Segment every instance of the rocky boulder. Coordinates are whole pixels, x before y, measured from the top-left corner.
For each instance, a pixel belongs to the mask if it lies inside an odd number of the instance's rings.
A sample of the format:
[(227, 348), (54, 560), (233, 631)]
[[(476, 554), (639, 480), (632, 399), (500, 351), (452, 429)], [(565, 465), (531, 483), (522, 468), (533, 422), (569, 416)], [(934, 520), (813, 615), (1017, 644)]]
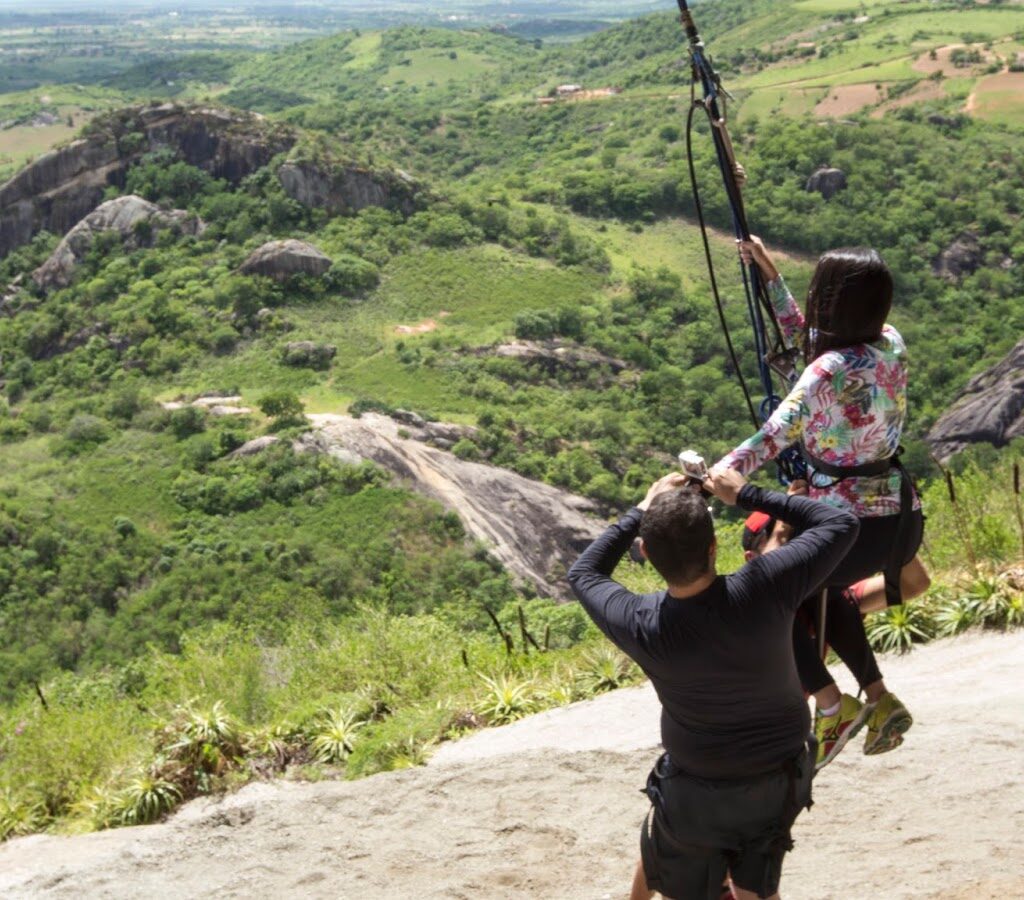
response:
[(103, 232), (118, 232), (126, 250), (150, 245), (158, 232), (169, 229), (185, 234), (199, 234), (204, 226), (200, 219), (182, 210), (166, 211), (136, 195), (127, 195), (103, 203), (71, 229), (44, 264), (33, 272), (32, 278), (40, 288), (47, 291), (65, 287), (71, 283), (77, 263), (88, 253), (97, 235)]
[(98, 117), (83, 131), (83, 138), (43, 155), (0, 187), (0, 258), (44, 229), (62, 235), (100, 204), (107, 186), (123, 186), (128, 166), (148, 152), (169, 149), (179, 158), (233, 184), (267, 164), (276, 155), (295, 146), (296, 133), (254, 114), (172, 104), (126, 109)]
[(805, 185), (805, 191), (810, 192), (817, 192), (826, 200), (830, 199), (840, 191), (847, 188), (847, 176), (841, 169), (830, 167), (820, 167), (811, 174)]
[(983, 261), (983, 254), (977, 234), (969, 231), (964, 231), (933, 261), (932, 270), (935, 275), (954, 282), (978, 269)]
[(974, 377), (956, 399), (951, 407), (933, 426), (926, 439), (937, 458), (943, 461), (973, 443), (985, 442), (1001, 447), (1016, 437), (1024, 436), (1024, 339), (1002, 361), (992, 368)]
[(500, 468), (461, 459), (419, 439), (392, 418), (368, 412), (359, 418), (333, 415), (309, 415), (315, 429), (300, 440), (308, 451), (326, 453), (349, 463), (371, 461), (408, 482), (411, 488), (436, 500), (458, 514), (470, 537), (482, 542), (515, 578), (541, 595), (567, 599), (572, 595), (564, 576), (577, 555), (604, 527), (589, 500)]
[(268, 241), (251, 253), (238, 269), (241, 274), (250, 275), (262, 275), (278, 281), (284, 281), (293, 276), (302, 275), (322, 276), (331, 268), (332, 260), (313, 245), (296, 239)]
[(329, 344), (321, 344), (310, 341), (297, 341), (286, 343), (281, 352), (282, 362), (286, 365), (320, 370), (329, 368), (331, 362), (337, 353), (337, 346)]
[(300, 160), (285, 162), (278, 170), (278, 176), (284, 190), (288, 196), (307, 207), (323, 209), (333, 215), (349, 214), (371, 206), (387, 208), (408, 215), (415, 211), (415, 199), (419, 188), (415, 180), (400, 170), (392, 172), (380, 172), (345, 163), (323, 164)]
[(557, 339), (545, 341), (520, 341), (474, 350), (476, 355), (518, 360), (541, 369), (549, 378), (565, 372), (581, 377), (597, 371), (614, 376), (624, 371), (628, 365), (622, 360), (608, 356), (590, 348)]

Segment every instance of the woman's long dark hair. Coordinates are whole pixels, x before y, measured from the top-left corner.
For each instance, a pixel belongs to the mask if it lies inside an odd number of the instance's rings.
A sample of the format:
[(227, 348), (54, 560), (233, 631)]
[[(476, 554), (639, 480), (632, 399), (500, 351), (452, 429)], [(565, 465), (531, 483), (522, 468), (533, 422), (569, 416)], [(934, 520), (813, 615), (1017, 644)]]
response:
[(808, 290), (804, 344), (805, 362), (809, 364), (827, 351), (878, 341), (892, 305), (893, 283), (891, 272), (877, 251), (867, 248), (842, 248), (826, 252), (819, 260)]

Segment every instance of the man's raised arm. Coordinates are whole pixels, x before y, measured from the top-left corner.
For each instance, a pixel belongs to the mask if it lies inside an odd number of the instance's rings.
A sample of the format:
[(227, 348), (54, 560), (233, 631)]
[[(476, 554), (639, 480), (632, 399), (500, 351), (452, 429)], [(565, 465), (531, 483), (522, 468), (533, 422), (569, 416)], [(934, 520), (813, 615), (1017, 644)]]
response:
[(753, 563), (767, 575), (786, 603), (795, 608), (824, 582), (853, 546), (859, 530), (859, 522), (852, 513), (803, 497), (768, 491), (747, 483), (729, 469), (714, 469), (704, 487), (727, 503), (736, 504), (749, 511), (761, 511), (790, 525), (799, 534), (780, 549), (761, 557)]
[(686, 477), (678, 473), (672, 473), (653, 484), (643, 501), (627, 513), (587, 547), (568, 572), (567, 579), (584, 608), (598, 627), (617, 645), (624, 650), (636, 644), (634, 624), (636, 595), (612, 579), (611, 575), (637, 536), (643, 513), (655, 496), (664, 491), (676, 489), (687, 482)]

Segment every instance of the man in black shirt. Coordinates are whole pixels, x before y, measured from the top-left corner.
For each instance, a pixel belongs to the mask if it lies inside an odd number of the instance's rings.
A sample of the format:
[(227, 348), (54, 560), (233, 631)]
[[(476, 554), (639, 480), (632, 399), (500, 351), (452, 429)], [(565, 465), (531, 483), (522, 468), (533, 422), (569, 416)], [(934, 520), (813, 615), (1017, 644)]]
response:
[[(649, 898), (655, 890), (678, 900), (716, 899), (726, 871), (730, 872), (739, 898), (776, 897), (782, 858), (791, 844), (788, 831), (799, 810), (808, 803), (812, 761), (805, 746), (811, 722), (792, 656), (792, 628), (796, 608), (823, 582), (855, 541), (859, 524), (853, 515), (808, 499), (766, 491), (749, 484), (733, 469), (711, 473), (703, 486), (723, 502), (766, 513), (793, 525), (799, 535), (778, 551), (750, 562), (731, 576), (716, 573), (714, 528), (704, 500), (679, 473), (667, 476), (651, 487), (646, 498), (587, 548), (568, 573), (570, 583), (589, 615), (608, 638), (638, 663), (650, 679), (662, 704), (661, 731), (665, 752), (647, 782), (652, 808), (641, 835), (641, 857), (633, 887), (633, 899)], [(667, 591), (637, 596), (610, 577), (639, 532), (642, 552), (667, 582)]]

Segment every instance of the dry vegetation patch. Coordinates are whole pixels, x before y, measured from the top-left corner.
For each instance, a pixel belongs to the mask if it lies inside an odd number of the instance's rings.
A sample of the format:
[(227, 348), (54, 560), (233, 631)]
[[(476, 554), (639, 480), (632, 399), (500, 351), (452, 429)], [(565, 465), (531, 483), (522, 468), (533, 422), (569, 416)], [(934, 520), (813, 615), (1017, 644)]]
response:
[[(922, 54), (912, 65), (913, 70), (928, 75), (940, 71), (949, 76), (959, 72), (966, 75), (977, 73), (984, 70), (995, 58), (994, 54), (979, 46), (960, 44), (955, 44), (942, 47)], [(975, 52), (980, 56), (980, 61), (958, 66), (952, 57), (957, 50)]]
[(819, 102), (815, 108), (815, 114), (819, 116), (838, 117), (850, 115), (857, 112), (866, 107), (876, 105), (883, 97), (881, 90), (874, 84), (854, 84), (835, 87), (831, 89), (825, 99)]

